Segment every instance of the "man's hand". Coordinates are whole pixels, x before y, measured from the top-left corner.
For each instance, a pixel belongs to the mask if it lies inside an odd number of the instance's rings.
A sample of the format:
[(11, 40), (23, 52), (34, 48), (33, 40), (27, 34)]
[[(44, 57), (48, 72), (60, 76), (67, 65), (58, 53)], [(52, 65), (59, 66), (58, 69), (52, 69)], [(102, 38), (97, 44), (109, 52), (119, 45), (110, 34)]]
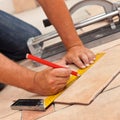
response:
[(94, 53), (87, 48), (82, 45), (83, 46), (76, 46), (72, 47), (69, 49), (68, 50), (66, 54), (63, 58), (62, 60), (67, 63), (69, 64), (73, 63), (79, 67), (80, 68), (84, 68), (88, 66), (93, 63), (94, 63), (95, 57)]
[(33, 81), (33, 85), (34, 85), (30, 91), (33, 92), (37, 93), (41, 95), (52, 95), (57, 93), (63, 90), (66, 86), (68, 80), (70, 76), (71, 70), (68, 68), (58, 68), (52, 69), (54, 68), (50, 68), (43, 70), (44, 71), (38, 72), (36, 73)]

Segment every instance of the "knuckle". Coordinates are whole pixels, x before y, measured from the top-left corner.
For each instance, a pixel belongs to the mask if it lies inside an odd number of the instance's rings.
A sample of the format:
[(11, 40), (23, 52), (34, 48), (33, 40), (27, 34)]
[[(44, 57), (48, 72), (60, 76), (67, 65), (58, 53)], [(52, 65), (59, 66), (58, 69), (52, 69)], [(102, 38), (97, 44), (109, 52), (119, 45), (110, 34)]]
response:
[(53, 94), (55, 94), (59, 92), (57, 88), (54, 86), (53, 85), (50, 89), (50, 92)]
[(52, 92), (56, 90), (56, 87), (54, 86), (52, 86), (51, 89)]
[(48, 81), (49, 86), (50, 85), (52, 85), (56, 82), (52, 79)]

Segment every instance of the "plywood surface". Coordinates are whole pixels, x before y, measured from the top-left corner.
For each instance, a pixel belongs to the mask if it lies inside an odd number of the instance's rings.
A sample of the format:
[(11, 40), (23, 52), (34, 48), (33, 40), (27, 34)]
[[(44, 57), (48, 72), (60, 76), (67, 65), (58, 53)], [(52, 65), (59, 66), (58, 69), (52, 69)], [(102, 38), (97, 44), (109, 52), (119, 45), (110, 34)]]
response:
[(108, 51), (106, 53), (98, 62), (94, 64), (92, 68), (91, 68), (83, 75), (71, 86), (61, 95), (55, 100), (55, 102), (64, 103), (73, 103), (88, 104), (105, 88), (114, 78), (118, 73), (120, 70), (120, 55), (119, 50), (120, 52), (120, 46), (116, 46)]

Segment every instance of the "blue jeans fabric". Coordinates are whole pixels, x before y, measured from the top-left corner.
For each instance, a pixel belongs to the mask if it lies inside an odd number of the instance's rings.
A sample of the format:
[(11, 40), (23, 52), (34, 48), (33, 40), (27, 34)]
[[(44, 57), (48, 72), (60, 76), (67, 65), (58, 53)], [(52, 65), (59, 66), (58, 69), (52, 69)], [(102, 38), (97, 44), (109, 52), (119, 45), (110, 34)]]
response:
[(0, 10), (0, 52), (2, 53), (11, 59), (17, 61), (25, 58), (26, 53), (30, 52), (29, 51), (28, 47), (27, 46), (27, 41), (30, 37), (34, 37), (40, 35), (41, 33), (40, 31), (31, 25), (27, 23), (26, 23), (19, 19), (5, 12)]

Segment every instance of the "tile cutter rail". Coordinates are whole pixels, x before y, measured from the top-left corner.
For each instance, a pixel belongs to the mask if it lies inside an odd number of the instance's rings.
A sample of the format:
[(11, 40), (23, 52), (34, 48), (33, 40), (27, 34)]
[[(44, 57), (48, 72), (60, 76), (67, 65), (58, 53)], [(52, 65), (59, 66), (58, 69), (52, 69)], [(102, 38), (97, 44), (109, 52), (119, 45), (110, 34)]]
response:
[[(103, 7), (104, 10), (105, 12), (104, 14), (99, 14), (99, 15), (92, 17), (75, 24), (74, 25), (77, 31), (79, 29), (83, 27), (86, 27), (86, 26), (96, 23), (96, 22), (99, 22), (104, 20), (107, 20), (108, 21), (108, 25), (101, 27), (101, 28), (98, 28), (94, 30), (82, 34), (83, 34), (79, 35), (80, 37), (81, 38), (84, 44), (90, 43), (90, 42), (93, 42), (97, 40), (97, 41), (101, 41), (101, 39), (104, 40), (104, 44), (106, 39), (108, 39), (108, 38), (110, 39), (111, 37), (110, 37), (112, 35), (112, 37), (114, 36), (114, 37), (116, 37), (117, 40), (117, 37), (120, 37), (120, 34), (118, 34), (120, 32), (120, 2), (115, 2), (115, 3), (111, 2), (107, 0), (83, 0), (79, 2), (74, 5), (69, 10), (72, 16), (73, 13), (76, 12), (79, 9), (85, 6), (88, 6), (88, 5), (97, 5)], [(64, 54), (66, 50), (65, 50), (65, 48), (62, 42), (59, 42), (54, 44), (46, 47), (44, 47), (44, 42), (53, 39), (53, 38), (58, 37), (58, 33), (56, 31), (52, 31), (53, 32), (47, 33), (47, 34), (43, 34), (44, 35), (37, 36), (29, 39), (27, 43), (29, 49), (31, 53), (32, 54), (46, 59), (49, 59), (49, 60), (56, 60), (56, 59), (59, 59), (61, 57), (62, 53)], [(116, 16), (118, 17), (118, 21), (117, 22), (114, 22), (113, 18)], [(104, 40), (105, 37), (106, 39)]]

